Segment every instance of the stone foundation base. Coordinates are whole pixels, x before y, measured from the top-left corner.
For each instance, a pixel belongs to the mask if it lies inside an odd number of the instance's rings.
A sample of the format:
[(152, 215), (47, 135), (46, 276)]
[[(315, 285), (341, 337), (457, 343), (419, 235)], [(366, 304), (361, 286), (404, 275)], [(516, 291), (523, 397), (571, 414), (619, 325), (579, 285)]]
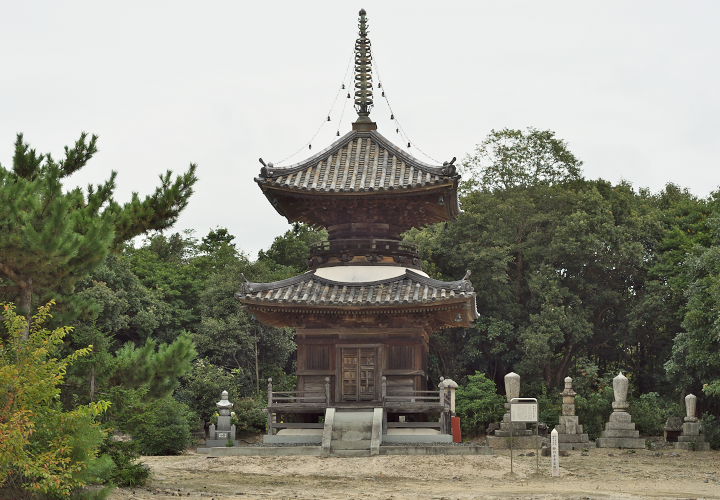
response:
[(692, 451), (706, 451), (710, 450), (710, 445), (706, 442), (702, 441), (680, 442), (680, 441), (675, 443), (675, 448), (680, 449)]
[[(512, 445), (513, 449), (527, 449), (532, 450), (541, 448), (544, 438), (541, 436), (534, 436), (522, 436), (518, 437), (516, 436), (512, 438)], [(510, 449), (510, 437), (487, 436), (488, 447), (489, 446), (494, 449)]]
[(602, 437), (597, 439), (596, 444), (597, 448), (612, 448), (643, 449), (646, 447), (644, 439), (633, 437)]
[(612, 407), (616, 408), (610, 416), (609, 421), (606, 423), (605, 428), (596, 442), (597, 447), (602, 448), (622, 448), (641, 449), (645, 448), (645, 440), (639, 437), (639, 431), (635, 429), (635, 425), (631, 419), (631, 415), (622, 409), (617, 409), (614, 402)]
[(561, 450), (579, 450), (583, 448), (587, 448), (589, 445), (589, 438), (587, 434), (558, 434), (559, 448)]
[(683, 429), (682, 434), (678, 436), (678, 440), (675, 444), (676, 449), (680, 449), (696, 451), (704, 451), (709, 450), (709, 444), (706, 442), (702, 433), (702, 426), (700, 422), (684, 422), (682, 427)]

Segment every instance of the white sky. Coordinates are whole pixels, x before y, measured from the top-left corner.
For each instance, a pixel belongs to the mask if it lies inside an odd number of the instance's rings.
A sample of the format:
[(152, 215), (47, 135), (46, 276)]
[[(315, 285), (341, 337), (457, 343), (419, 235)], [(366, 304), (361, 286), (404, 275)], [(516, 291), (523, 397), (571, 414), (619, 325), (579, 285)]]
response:
[[(393, 110), (415, 145), (439, 160), (465, 156), (492, 129), (533, 127), (554, 130), (584, 162), (585, 177), (628, 181), (657, 190), (670, 180), (703, 197), (719, 187), (720, 75), (720, 1), (504, 1), (430, 2), (418, 1), (192, 2), (0, 1), (0, 162), (10, 164), (15, 133), (22, 131), (33, 147), (60, 156), (64, 144), (71, 144), (82, 130), (100, 134), (100, 151), (87, 168), (71, 179), (78, 184), (101, 182), (113, 169), (119, 171), (117, 198), (127, 200), (131, 191), (150, 193), (157, 184), (157, 175), (169, 168), (179, 173), (192, 161), (200, 164), (197, 191), (175, 229), (195, 228), (199, 237), (215, 226), (229, 227), (240, 247), (253, 254), (287, 229), (287, 222), (274, 211), (252, 179), (259, 171), (258, 156), (275, 163), (304, 145), (323, 121), (345, 72), (356, 34), (357, 10), (367, 9), (374, 52)], [(384, 103), (373, 111), (380, 132), (392, 139), (396, 137)], [(312, 147), (314, 153), (333, 141), (337, 125), (324, 126)], [(340, 131), (345, 133), (355, 115), (349, 104)], [(311, 152), (304, 150), (290, 162), (301, 160)]]

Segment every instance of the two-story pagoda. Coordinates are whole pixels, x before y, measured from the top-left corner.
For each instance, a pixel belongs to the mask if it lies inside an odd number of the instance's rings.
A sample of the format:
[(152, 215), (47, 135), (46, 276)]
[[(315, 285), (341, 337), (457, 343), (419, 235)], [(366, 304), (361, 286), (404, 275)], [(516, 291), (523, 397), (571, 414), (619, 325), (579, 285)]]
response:
[(454, 219), (458, 213), (457, 191), (459, 176), (451, 162), (436, 167), (419, 161), (380, 134), (369, 115), (373, 104), (370, 44), (364, 10), (360, 12), (360, 33), (355, 45), (355, 106), (358, 116), (351, 130), (326, 149), (286, 169), (266, 165), (255, 180), (274, 208), (290, 222), (301, 222), (328, 229), (329, 239), (311, 249), (308, 272), (289, 279), (270, 283), (247, 283), (236, 296), (259, 321), (274, 326), (296, 328), (298, 392), (271, 395), (270, 413), (304, 413), (312, 416), (322, 414), (326, 407), (363, 407), (384, 408), (385, 418), (414, 413), (414, 420), (437, 420), (438, 414), (448, 407), (438, 398), (437, 383), (427, 380), (428, 337), (440, 328), (468, 326), (477, 318), (475, 295), (470, 280), (439, 281), (424, 274), (416, 247), (402, 241), (401, 233), (411, 228)]

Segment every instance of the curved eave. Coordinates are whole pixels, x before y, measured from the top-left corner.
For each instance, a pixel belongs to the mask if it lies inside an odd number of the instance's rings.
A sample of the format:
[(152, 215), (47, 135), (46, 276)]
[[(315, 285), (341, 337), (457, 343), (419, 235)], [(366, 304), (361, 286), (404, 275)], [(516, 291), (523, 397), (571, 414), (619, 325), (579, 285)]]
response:
[[(469, 326), (478, 316), (475, 299), (475, 293), (470, 282), (466, 280), (447, 282), (431, 279), (407, 269), (404, 275), (370, 282), (338, 282), (317, 276), (311, 271), (288, 279), (270, 283), (246, 283), (236, 297), (251, 310), (280, 318), (287, 314), (286, 326), (293, 326), (290, 315), (329, 315), (349, 317), (384, 314), (389, 315), (427, 314), (432, 315), (454, 311), (455, 317), (442, 319), (442, 327), (454, 327)], [(420, 287), (433, 288), (433, 296), (419, 297)], [(375, 287), (380, 287), (379, 296), (369, 291)], [(381, 288), (389, 286), (398, 288)], [(366, 295), (358, 292), (364, 290)]]
[(372, 200), (377, 200), (385, 198), (397, 198), (428, 195), (434, 192), (445, 195), (449, 198), (445, 204), (446, 210), (443, 219), (435, 222), (454, 220), (460, 212), (459, 200), (457, 194), (458, 178), (442, 184), (433, 184), (387, 189), (371, 189), (360, 191), (349, 191), (345, 190), (331, 191), (291, 188), (284, 186), (275, 186), (271, 184), (260, 182), (259, 178), (254, 179), (259, 185), (264, 195), (279, 214), (287, 218), (289, 222), (305, 222), (283, 208), (283, 201), (294, 199), (326, 199), (332, 196), (342, 200), (355, 201), (359, 199)]

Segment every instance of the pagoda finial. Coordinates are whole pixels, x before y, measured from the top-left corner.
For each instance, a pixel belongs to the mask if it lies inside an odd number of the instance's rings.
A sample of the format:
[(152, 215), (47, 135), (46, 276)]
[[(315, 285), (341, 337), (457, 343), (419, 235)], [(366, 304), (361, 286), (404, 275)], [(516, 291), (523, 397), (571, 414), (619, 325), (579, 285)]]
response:
[(371, 130), (376, 128), (376, 126), (369, 117), (370, 111), (373, 105), (372, 62), (371, 43), (367, 35), (367, 24), (366, 11), (362, 8), (359, 12), (359, 36), (356, 40), (355, 45), (355, 64), (354, 68), (355, 94), (354, 105), (358, 114), (358, 118), (353, 126), (354, 130)]

